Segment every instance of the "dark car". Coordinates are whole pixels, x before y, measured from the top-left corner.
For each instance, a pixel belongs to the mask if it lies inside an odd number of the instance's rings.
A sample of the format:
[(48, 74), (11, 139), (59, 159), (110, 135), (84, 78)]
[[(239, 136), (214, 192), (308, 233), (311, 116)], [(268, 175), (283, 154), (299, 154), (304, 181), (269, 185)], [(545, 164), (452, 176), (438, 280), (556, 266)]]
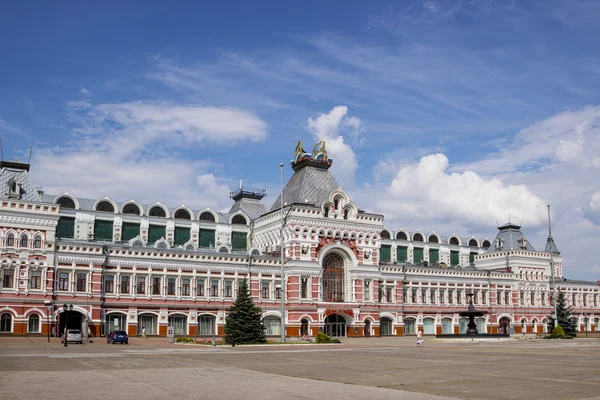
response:
[(113, 331), (112, 333), (111, 331), (107, 337), (107, 343), (123, 343), (128, 344), (128, 336), (126, 332), (124, 331)]

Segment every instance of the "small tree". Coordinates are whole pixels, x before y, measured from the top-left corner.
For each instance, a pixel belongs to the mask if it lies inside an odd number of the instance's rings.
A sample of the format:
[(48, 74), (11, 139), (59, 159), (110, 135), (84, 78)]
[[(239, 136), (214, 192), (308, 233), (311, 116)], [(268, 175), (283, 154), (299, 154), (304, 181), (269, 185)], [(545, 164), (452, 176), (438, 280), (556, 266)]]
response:
[(225, 330), (225, 342), (231, 344), (266, 343), (265, 329), (261, 319), (261, 308), (255, 305), (249, 293), (246, 281), (244, 280), (238, 291), (237, 297), (234, 305), (229, 310), (229, 314), (226, 319)]
[(559, 290), (557, 300), (557, 318), (558, 326), (562, 327), (565, 335), (572, 336), (576, 336), (578, 331), (576, 319), (571, 316), (572, 308), (566, 304), (566, 298), (564, 292)]

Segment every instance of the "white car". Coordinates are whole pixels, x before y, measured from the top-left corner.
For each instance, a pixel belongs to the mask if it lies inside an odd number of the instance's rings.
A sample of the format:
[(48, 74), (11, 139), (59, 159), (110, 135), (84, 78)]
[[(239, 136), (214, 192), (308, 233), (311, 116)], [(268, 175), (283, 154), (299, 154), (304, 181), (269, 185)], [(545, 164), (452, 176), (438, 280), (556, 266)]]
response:
[[(67, 342), (73, 342), (77, 343), (82, 344), (82, 335), (80, 330), (70, 329), (68, 329), (66, 334), (67, 336)], [(65, 342), (64, 341), (64, 334), (61, 338), (61, 343)]]

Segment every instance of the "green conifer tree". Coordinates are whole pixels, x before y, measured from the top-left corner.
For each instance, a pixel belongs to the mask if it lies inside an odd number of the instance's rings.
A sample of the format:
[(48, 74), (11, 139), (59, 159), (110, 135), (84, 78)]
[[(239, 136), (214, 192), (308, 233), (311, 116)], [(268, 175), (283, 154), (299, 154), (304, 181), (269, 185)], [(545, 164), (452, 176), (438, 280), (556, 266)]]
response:
[(266, 343), (265, 329), (261, 319), (261, 308), (255, 305), (249, 293), (245, 279), (238, 291), (237, 297), (234, 305), (230, 307), (225, 326), (225, 342), (231, 344)]
[(576, 319), (571, 316), (572, 308), (567, 305), (566, 298), (564, 292), (559, 290), (557, 298), (557, 317), (558, 325), (562, 327), (566, 335), (571, 336), (576, 336), (578, 331)]

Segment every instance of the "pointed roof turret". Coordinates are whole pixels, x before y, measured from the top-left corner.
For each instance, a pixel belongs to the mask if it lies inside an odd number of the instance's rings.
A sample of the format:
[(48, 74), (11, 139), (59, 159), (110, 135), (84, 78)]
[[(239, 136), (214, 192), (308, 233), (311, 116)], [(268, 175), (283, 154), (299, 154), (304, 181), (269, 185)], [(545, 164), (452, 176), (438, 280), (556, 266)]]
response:
[(499, 232), (494, 241), (487, 251), (488, 253), (493, 252), (520, 249), (532, 251), (535, 250), (521, 231), (521, 226), (510, 222), (499, 227), (498, 226)]
[(548, 237), (545, 249), (545, 252), (551, 253), (554, 255), (559, 255), (561, 254), (559, 250), (558, 250), (552, 237)]

